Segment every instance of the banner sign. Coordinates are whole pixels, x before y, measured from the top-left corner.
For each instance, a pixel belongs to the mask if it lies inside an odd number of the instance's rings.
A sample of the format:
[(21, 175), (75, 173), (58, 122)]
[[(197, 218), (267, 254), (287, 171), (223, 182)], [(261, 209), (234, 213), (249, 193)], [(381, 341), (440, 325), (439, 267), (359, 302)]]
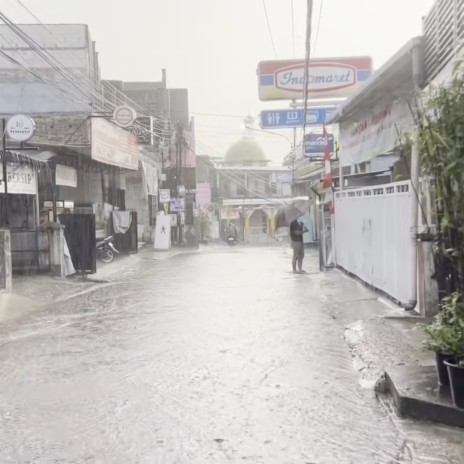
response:
[[(296, 108), (298, 109), (271, 110), (261, 111), (260, 116), (260, 124), (262, 129), (289, 128), (303, 127), (304, 123), (304, 109)], [(306, 113), (306, 126), (321, 126), (327, 122), (336, 111), (336, 107), (332, 106), (333, 107), (317, 107), (309, 108)]]
[(133, 170), (138, 170), (139, 151), (137, 138), (129, 132), (102, 118), (93, 117), (91, 121), (91, 155), (92, 159), (103, 163)]
[(75, 168), (68, 166), (57, 164), (56, 166), (55, 181), (56, 185), (60, 185), (65, 186), (76, 188), (77, 186), (77, 172)]
[(365, 162), (379, 155), (389, 152), (397, 146), (398, 142), (398, 128), (404, 131), (409, 132), (413, 126), (413, 119), (407, 102), (403, 100), (395, 100), (397, 101), (384, 103), (373, 108), (366, 109), (357, 113), (355, 117), (345, 120), (341, 120), (339, 124), (340, 136), (340, 160), (343, 166), (348, 166)]
[[(305, 157), (309, 158), (311, 162), (312, 161), (323, 161), (324, 159), (325, 139), (324, 134), (306, 134), (304, 142), (305, 144)], [(334, 138), (332, 134), (328, 134), (328, 140), (331, 157), (334, 153)]]
[[(310, 60), (309, 68), (308, 83), (309, 98), (314, 99), (320, 98), (347, 97), (353, 95), (361, 83), (369, 79), (372, 73), (372, 57), (346, 57), (344, 58), (323, 58)], [(266, 61), (258, 63), (258, 81), (259, 97), (261, 101), (278, 100), (304, 99), (305, 70), (305, 60), (286, 60), (284, 61)]]
[[(34, 168), (28, 165), (13, 164), (7, 163), (7, 189), (9, 194), (24, 194), (37, 195), (37, 181), (36, 172)], [(3, 179), (3, 166), (0, 162), (0, 193), (4, 193), (5, 189)]]
[(172, 200), (171, 199), (170, 189), (159, 189), (159, 199), (160, 203), (168, 203)]

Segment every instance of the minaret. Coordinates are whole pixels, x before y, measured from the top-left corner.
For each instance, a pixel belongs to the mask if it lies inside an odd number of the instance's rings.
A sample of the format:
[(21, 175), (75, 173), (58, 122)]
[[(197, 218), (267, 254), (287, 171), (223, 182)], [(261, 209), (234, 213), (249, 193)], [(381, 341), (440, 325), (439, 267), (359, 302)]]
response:
[(244, 133), (243, 138), (246, 139), (253, 139), (253, 132), (254, 118), (249, 115), (244, 119)]

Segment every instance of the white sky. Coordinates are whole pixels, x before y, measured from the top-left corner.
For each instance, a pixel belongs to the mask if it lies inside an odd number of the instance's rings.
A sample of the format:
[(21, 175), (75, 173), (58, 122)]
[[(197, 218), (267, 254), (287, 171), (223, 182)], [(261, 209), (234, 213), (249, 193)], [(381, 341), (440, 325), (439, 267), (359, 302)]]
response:
[[(198, 152), (208, 153), (208, 147), (221, 154), (242, 135), (242, 121), (241, 117), (207, 116), (202, 113), (245, 117), (249, 113), (256, 118), (262, 109), (283, 108), (288, 107), (288, 102), (260, 102), (258, 98), (256, 68), (259, 61), (269, 59), (293, 59), (291, 0), (265, 0), (277, 54), (274, 54), (261, 0), (21, 0), (45, 23), (88, 23), (99, 52), (102, 76), (109, 79), (132, 80), (161, 80), (161, 68), (167, 68), (168, 87), (189, 88), (190, 111), (196, 117)], [(314, 0), (312, 47), (312, 57), (369, 55), (373, 57), (375, 69), (379, 67), (405, 43), (411, 38), (421, 34), (421, 19), (430, 9), (435, 0)], [(279, 162), (289, 150), (289, 143), (282, 137), (258, 133), (256, 138), (271, 159)], [(306, 0), (293, 0), (295, 29), (296, 57), (304, 57), (304, 44)], [(35, 22), (16, 0), (0, 0), (0, 9), (16, 22)], [(287, 131), (279, 131), (284, 135), (291, 136)]]

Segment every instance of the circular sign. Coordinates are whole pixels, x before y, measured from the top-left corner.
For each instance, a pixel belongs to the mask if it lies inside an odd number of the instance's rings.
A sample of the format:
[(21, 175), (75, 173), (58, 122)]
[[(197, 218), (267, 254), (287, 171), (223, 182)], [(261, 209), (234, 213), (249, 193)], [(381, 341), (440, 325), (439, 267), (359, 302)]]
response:
[(35, 132), (35, 124), (32, 118), (25, 115), (19, 114), (11, 117), (8, 121), (6, 125), (6, 132), (10, 139), (20, 142), (25, 142), (31, 139)]
[(120, 127), (127, 128), (133, 125), (137, 116), (135, 110), (128, 106), (119, 106), (114, 110), (113, 117), (114, 122)]

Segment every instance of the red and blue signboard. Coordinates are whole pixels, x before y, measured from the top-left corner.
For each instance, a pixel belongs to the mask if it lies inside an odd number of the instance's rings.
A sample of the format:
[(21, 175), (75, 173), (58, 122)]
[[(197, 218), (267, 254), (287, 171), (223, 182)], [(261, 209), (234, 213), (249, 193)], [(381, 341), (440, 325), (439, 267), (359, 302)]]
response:
[[(345, 98), (351, 96), (363, 82), (367, 81), (372, 74), (372, 59), (368, 57), (347, 57), (343, 58), (323, 58), (310, 60), (308, 79), (308, 95), (310, 99), (334, 98)], [(278, 100), (294, 100), (304, 98), (305, 70), (305, 60), (286, 60), (284, 61), (265, 61), (258, 63), (258, 73), (259, 97), (261, 101)]]

